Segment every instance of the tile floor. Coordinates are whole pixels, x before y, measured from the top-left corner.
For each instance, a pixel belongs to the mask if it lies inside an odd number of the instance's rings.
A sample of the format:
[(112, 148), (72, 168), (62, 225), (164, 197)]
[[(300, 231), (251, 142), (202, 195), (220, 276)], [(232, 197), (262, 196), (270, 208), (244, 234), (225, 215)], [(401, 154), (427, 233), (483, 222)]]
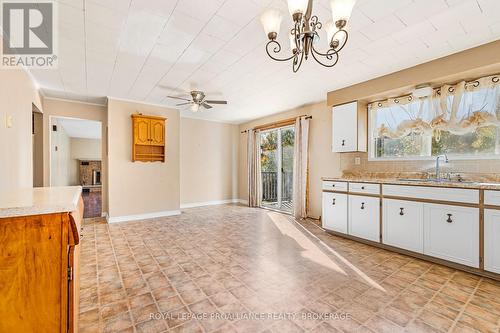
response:
[[(187, 209), (180, 216), (108, 225), (101, 219), (85, 219), (81, 258), (80, 332), (366, 332), (499, 332), (500, 318), (500, 283), (329, 235), (311, 222), (295, 223), (290, 216), (264, 210), (233, 205)], [(250, 317), (261, 312), (261, 318)], [(269, 318), (268, 313), (279, 317)]]

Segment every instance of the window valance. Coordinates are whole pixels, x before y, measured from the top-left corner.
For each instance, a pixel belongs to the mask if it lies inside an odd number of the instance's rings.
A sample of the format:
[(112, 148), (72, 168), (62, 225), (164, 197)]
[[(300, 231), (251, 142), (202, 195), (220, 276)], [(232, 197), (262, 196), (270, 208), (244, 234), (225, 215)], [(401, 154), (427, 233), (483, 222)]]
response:
[(500, 127), (500, 75), (493, 75), (470, 81), (462, 81), (454, 85), (447, 84), (434, 89), (431, 97), (417, 98), (411, 95), (407, 95), (376, 102), (369, 104), (369, 110), (376, 115), (372, 117), (372, 138), (388, 138), (393, 139), (406, 137), (410, 135), (429, 135), (439, 142), (442, 130), (455, 135), (462, 135), (474, 132), (480, 128), (492, 126)]

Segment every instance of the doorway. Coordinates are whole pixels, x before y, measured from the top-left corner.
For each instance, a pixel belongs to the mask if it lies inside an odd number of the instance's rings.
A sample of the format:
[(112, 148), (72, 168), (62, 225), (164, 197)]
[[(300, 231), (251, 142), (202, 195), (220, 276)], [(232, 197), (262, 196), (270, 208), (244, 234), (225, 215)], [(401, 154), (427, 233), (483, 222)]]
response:
[(292, 213), (293, 209), (293, 174), (294, 152), (294, 141), (295, 137), (294, 126), (286, 126), (261, 132), (260, 136), (261, 160), (260, 158), (261, 168), (261, 207), (281, 211), (288, 213)]
[(102, 179), (101, 175), (102, 169), (102, 131), (101, 122), (82, 119), (62, 117), (50, 117), (50, 186), (71, 186), (78, 185), (82, 186), (82, 196), (84, 203), (84, 218), (102, 217)]

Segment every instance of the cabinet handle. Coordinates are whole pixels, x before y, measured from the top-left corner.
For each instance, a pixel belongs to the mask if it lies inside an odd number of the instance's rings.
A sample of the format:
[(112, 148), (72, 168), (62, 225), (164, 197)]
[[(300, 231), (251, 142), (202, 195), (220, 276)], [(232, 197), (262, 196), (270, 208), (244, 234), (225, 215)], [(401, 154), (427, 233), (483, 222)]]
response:
[(365, 209), (365, 205), (364, 207), (365, 204), (364, 201), (361, 205), (361, 209)]
[(453, 214), (447, 214), (448, 218), (446, 221), (446, 222), (451, 223), (453, 222), (452, 217), (451, 219), (452, 215)]
[(340, 145), (345, 146), (345, 140), (342, 140), (342, 144)]
[(335, 205), (336, 204), (336, 200), (334, 197), (332, 200), (332, 205)]
[(399, 215), (403, 216), (404, 214), (404, 209), (402, 206), (400, 209)]
[(364, 190), (365, 190), (365, 186), (362, 186), (361, 189)]
[(332, 184), (332, 187), (335, 187), (335, 184)]

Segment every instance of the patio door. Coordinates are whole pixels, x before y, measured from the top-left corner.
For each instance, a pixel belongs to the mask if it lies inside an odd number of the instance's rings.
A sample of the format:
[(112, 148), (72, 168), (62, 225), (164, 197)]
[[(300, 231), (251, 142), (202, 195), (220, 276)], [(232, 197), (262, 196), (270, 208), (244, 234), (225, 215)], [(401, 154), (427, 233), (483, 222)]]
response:
[(261, 177), (262, 191), (261, 206), (265, 208), (274, 209), (286, 212), (291, 213), (293, 209), (293, 177), (294, 145), (294, 126), (288, 126), (261, 132), (261, 136), (260, 140), (261, 146)]

